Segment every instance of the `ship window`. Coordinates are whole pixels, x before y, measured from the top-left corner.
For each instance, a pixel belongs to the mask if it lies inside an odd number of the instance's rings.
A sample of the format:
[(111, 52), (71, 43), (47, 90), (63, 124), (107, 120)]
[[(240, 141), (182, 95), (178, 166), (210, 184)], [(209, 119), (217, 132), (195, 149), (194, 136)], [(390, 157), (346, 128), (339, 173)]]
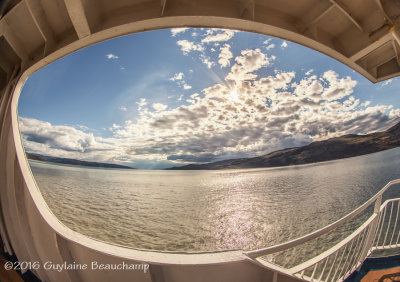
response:
[[(380, 131), (385, 139), (400, 120), (399, 79), (395, 78), (374, 84), (344, 65), (318, 52), (285, 40), (263, 35), (234, 30), (199, 28), (173, 28), (133, 34), (102, 42), (75, 52), (39, 70), (28, 79), (21, 93), (18, 109), (20, 131), (32, 172), (44, 198), (55, 215), (68, 227), (93, 238), (141, 249), (180, 251), (208, 251), (230, 249), (256, 249), (294, 238), (325, 226), (349, 212), (368, 199), (389, 180), (396, 178), (400, 152), (393, 140), (374, 139), (368, 134)], [(354, 158), (350, 157), (375, 151), (362, 142), (362, 138), (375, 141), (379, 148), (393, 150)]]

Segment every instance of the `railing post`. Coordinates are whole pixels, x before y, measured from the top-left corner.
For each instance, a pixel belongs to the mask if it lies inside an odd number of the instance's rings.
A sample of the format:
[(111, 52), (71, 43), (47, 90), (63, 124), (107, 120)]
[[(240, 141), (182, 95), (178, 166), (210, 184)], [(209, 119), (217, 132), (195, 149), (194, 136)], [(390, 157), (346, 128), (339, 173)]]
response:
[[(371, 248), (375, 238), (375, 234), (377, 233), (378, 223), (379, 218), (380, 214), (380, 210), (382, 199), (382, 194), (380, 194), (377, 198), (375, 202), (374, 209), (374, 213), (376, 216), (371, 223), (367, 237), (367, 239), (365, 242), (365, 244), (360, 257), (360, 262), (364, 261), (364, 260), (367, 256)], [(362, 266), (360, 265), (359, 269)], [(356, 264), (358, 263), (357, 261)]]
[(278, 282), (278, 272), (274, 271), (273, 274), (273, 282)]

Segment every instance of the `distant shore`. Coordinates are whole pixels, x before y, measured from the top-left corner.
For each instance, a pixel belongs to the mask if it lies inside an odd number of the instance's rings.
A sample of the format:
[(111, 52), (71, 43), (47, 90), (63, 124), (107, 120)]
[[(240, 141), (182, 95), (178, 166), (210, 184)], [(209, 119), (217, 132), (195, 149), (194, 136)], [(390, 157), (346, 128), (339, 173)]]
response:
[(73, 159), (65, 158), (61, 158), (42, 155), (38, 154), (30, 153), (26, 153), (28, 159), (32, 160), (36, 160), (46, 162), (56, 163), (63, 164), (79, 166), (93, 167), (104, 168), (108, 168), (129, 169), (136, 169), (131, 167), (122, 165), (106, 163), (96, 162), (85, 161)]
[(293, 165), (307, 164), (340, 159), (364, 155), (381, 151), (395, 148), (400, 146), (400, 122), (385, 131), (362, 135), (351, 134), (320, 141), (313, 142), (305, 146), (299, 147), (289, 148), (272, 152), (266, 155), (250, 158), (233, 159), (201, 164), (193, 164), (177, 167), (166, 168), (169, 170), (210, 170), (233, 169), (260, 168), (277, 167), (281, 167)]

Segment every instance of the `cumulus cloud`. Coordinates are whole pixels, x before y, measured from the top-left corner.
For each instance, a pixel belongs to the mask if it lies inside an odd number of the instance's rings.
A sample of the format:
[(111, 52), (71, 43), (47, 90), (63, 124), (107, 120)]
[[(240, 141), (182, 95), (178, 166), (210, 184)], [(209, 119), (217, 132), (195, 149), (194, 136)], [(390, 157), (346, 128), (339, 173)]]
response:
[(103, 151), (112, 149), (112, 146), (101, 142), (94, 137), (93, 133), (87, 133), (70, 126), (54, 125), (50, 123), (31, 118), (19, 117), (19, 123), (21, 132), (24, 140), (24, 144), (28, 149), (33, 148), (37, 148), (40, 143), (43, 148), (54, 149), (58, 149), (71, 152), (82, 152)]
[(353, 80), (349, 77), (343, 78), (339, 78), (337, 73), (331, 70), (326, 72), (325, 72), (322, 77), (325, 80), (329, 82), (329, 86), (322, 94), (323, 98), (324, 98), (329, 101), (338, 100), (343, 98), (353, 93), (353, 89), (357, 83), (357, 82)]
[[(400, 120), (400, 110), (386, 105), (372, 105), (367, 101), (361, 101), (352, 96), (357, 83), (349, 76), (341, 76), (331, 69), (317, 75), (310, 69), (305, 75), (289, 71), (273, 70), (271, 66), (276, 57), (265, 54), (266, 48), (242, 50), (235, 58), (230, 50), (230, 44), (224, 43), (219, 47), (220, 53), (215, 61), (203, 53), (205, 44), (222, 42), (229, 37), (232, 33), (216, 30), (207, 30), (203, 44), (181, 40), (177, 43), (184, 53), (200, 51), (199, 59), (209, 67), (217, 63), (222, 67), (226, 67), (226, 75), (197, 93), (179, 96), (176, 102), (172, 101), (169, 106), (153, 100), (150, 104), (144, 97), (136, 101), (138, 114), (136, 119), (113, 125), (110, 129), (112, 137), (108, 138), (96, 137), (89, 132), (67, 126), (59, 126), (32, 119), (21, 118), (21, 130), (24, 139), (32, 150), (56, 150), (81, 154), (101, 152), (97, 155), (110, 160), (121, 160), (139, 163), (145, 162), (199, 163), (234, 158), (258, 156), (283, 148), (305, 145), (313, 141), (353, 133), (367, 133), (388, 128)], [(185, 90), (192, 89), (186, 82), (183, 72), (177, 72), (170, 79)], [(280, 47), (285, 48), (289, 45), (284, 41)], [(269, 40), (265, 42), (266, 47), (271, 45)]]
[(187, 55), (189, 52), (194, 51), (200, 51), (200, 52), (204, 50), (204, 48), (201, 44), (197, 44), (193, 42), (186, 40), (179, 40), (178, 42), (177, 40), (177, 45), (179, 45), (184, 54)]
[(192, 86), (187, 84), (184, 84), (183, 86), (184, 90), (188, 90), (192, 88)]
[(82, 125), (77, 125), (76, 127), (82, 130), (86, 131), (90, 131), (90, 128), (86, 127), (88, 126)]
[(209, 69), (215, 65), (215, 64), (213, 61), (212, 62), (210, 57), (203, 54), (200, 57), (200, 59)]
[(138, 106), (139, 109), (147, 105), (147, 102), (145, 98), (141, 98), (139, 102), (137, 102), (135, 103), (139, 105)]
[(314, 70), (315, 69), (311, 69), (309, 70), (304, 74), (307, 76), (309, 76)]
[(173, 77), (170, 78), (171, 81), (182, 80), (184, 75), (182, 72), (178, 72), (180, 73), (176, 73)]
[(268, 58), (260, 49), (251, 50), (247, 49), (242, 51), (241, 56), (235, 57), (236, 64), (232, 66), (231, 71), (226, 77), (227, 80), (240, 81), (249, 80), (253, 80), (258, 76), (253, 73), (263, 67), (268, 66), (273, 59), (273, 57)]
[(281, 48), (285, 48), (288, 47), (288, 43), (285, 41), (283, 41), (281, 45)]
[[(111, 129), (113, 137), (108, 139), (100, 139), (71, 127), (62, 127), (35, 120), (22, 118), (21, 129), (25, 140), (29, 141), (30, 148), (36, 148), (40, 145), (71, 151), (107, 150), (112, 147), (113, 160), (129, 160), (136, 163), (148, 161), (154, 162), (199, 163), (234, 158), (258, 156), (279, 149), (307, 144), (313, 141), (353, 133), (367, 133), (388, 128), (400, 120), (400, 110), (386, 105), (371, 106), (368, 102), (362, 103), (352, 95), (356, 82), (349, 77), (341, 77), (331, 69), (319, 76), (314, 75), (295, 80), (296, 72), (278, 72), (272, 75), (259, 77), (252, 73), (269, 64), (268, 57), (256, 49), (243, 51), (241, 55), (235, 58), (236, 64), (232, 66), (224, 81), (210, 86), (190, 96), (189, 105), (181, 105), (168, 109), (167, 105), (156, 103), (152, 104), (152, 110), (146, 109), (147, 101), (143, 98), (138, 102), (139, 118), (135, 121), (129, 120), (119, 125), (115, 124)], [(233, 75), (234, 83), (230, 83)]]
[(230, 60), (233, 56), (232, 52), (230, 50), (230, 46), (229, 44), (225, 44), (222, 48), (221, 46), (219, 57), (218, 63), (219, 63), (221, 67), (228, 67), (230, 64)]
[(225, 78), (229, 82), (234, 75), (236, 84), (218, 83), (190, 96), (189, 105), (183, 105), (170, 109), (148, 112), (135, 123), (127, 124), (114, 133), (132, 138), (127, 153), (137, 156), (151, 156), (180, 163), (206, 162), (238, 157), (247, 157), (261, 155), (282, 148), (304, 145), (316, 140), (352, 133), (366, 133), (391, 126), (400, 119), (400, 111), (394, 110), (389, 106), (371, 106), (367, 103), (362, 103), (352, 95), (356, 82), (349, 77), (341, 77), (333, 71), (327, 71), (320, 76), (313, 75), (296, 81), (294, 72), (279, 72), (274, 75), (257, 78), (254, 73), (264, 66), (268, 66), (268, 58), (257, 50), (246, 50), (235, 59), (236, 63)]
[(127, 108), (125, 106), (121, 106), (118, 108), (122, 111), (127, 111)]
[(110, 53), (111, 54), (108, 54), (106, 55), (107, 59), (119, 59), (119, 57), (115, 55)]
[(174, 81), (176, 82), (178, 86), (182, 87), (184, 90), (188, 90), (192, 88), (192, 86), (186, 83), (186, 81), (182, 78), (184, 78), (184, 74), (182, 72), (178, 72), (180, 73), (177, 73), (172, 77), (168, 80)]
[(164, 104), (160, 103), (154, 103), (152, 106), (157, 112), (165, 110), (168, 106)]
[[(205, 33), (205, 37), (201, 41), (197, 43), (192, 41), (186, 40), (181, 40), (177, 41), (177, 45), (179, 45), (184, 55), (188, 55), (191, 51), (196, 51), (201, 53), (199, 57), (200, 61), (204, 64), (210, 69), (217, 64), (206, 53), (207, 44), (213, 43), (213, 47), (208, 50), (211, 52), (215, 52), (219, 47), (221, 42), (229, 41), (234, 35), (236, 31), (231, 30), (217, 29), (208, 29)], [(225, 44), (221, 49), (218, 62), (220, 65), (229, 66), (229, 59), (232, 58), (232, 54), (229, 49), (228, 44)]]
[(264, 48), (268, 51), (274, 48), (275, 48), (275, 44), (270, 44), (268, 45)]
[[(227, 41), (231, 39), (234, 36), (235, 32), (236, 31), (228, 30), (217, 30), (220, 33), (215, 34), (211, 33), (211, 34), (202, 39), (202, 43), (221, 42)], [(211, 31), (215, 31), (215, 30), (211, 30)]]
[(172, 28), (171, 31), (172, 36), (175, 37), (177, 34), (185, 32), (185, 31), (189, 29), (187, 28)]
[(393, 82), (393, 79), (389, 79), (385, 81), (381, 84), (382, 87), (390, 84)]

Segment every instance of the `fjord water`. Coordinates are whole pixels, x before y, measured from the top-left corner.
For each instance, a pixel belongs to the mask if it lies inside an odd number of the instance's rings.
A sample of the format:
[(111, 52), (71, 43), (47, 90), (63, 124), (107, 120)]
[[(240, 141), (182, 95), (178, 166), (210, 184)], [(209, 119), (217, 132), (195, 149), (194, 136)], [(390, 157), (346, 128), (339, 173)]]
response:
[[(67, 166), (31, 161), (30, 166), (39, 188), (50, 208), (62, 223), (74, 230), (93, 238), (136, 248), (145, 249), (177, 251), (208, 251), (230, 249), (255, 249), (269, 246), (295, 238), (321, 228), (345, 215), (366, 201), (377, 192), (389, 181), (400, 177), (400, 148), (390, 150), (364, 156), (315, 164), (277, 168), (211, 171), (160, 171), (101, 169)], [(387, 193), (385, 197), (400, 197), (400, 186), (396, 185)], [(333, 243), (343, 237), (339, 235), (327, 240)], [(354, 226), (341, 230), (347, 234), (354, 230)]]

